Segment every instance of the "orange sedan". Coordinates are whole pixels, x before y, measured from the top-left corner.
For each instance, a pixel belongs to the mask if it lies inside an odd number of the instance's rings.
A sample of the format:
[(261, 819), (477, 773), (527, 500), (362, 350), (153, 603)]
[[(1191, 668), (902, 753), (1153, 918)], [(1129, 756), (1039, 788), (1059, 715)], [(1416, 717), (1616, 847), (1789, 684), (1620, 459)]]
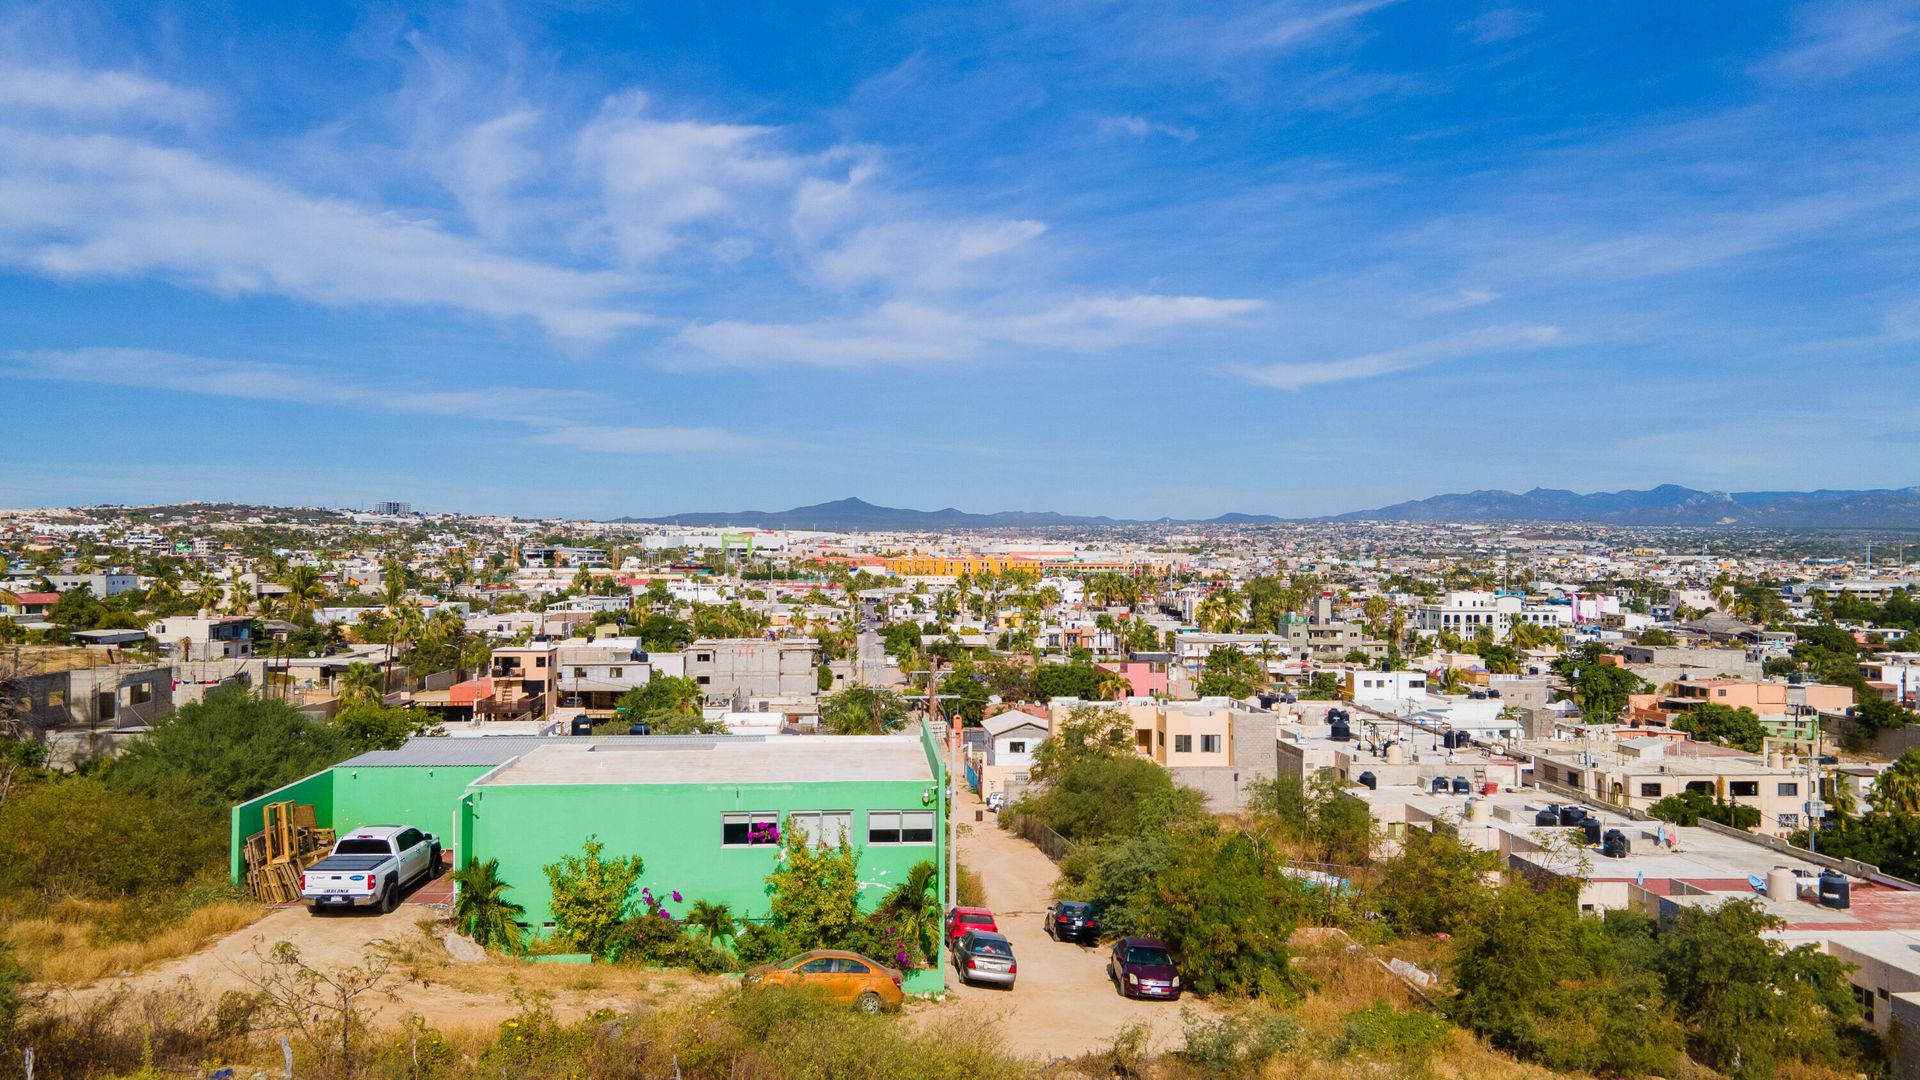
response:
[(865, 1012), (872, 1013), (899, 1007), (903, 1003), (902, 973), (854, 952), (835, 950), (813, 950), (775, 964), (755, 966), (746, 973), (744, 981), (747, 985), (816, 988), (835, 1001), (853, 1005)]

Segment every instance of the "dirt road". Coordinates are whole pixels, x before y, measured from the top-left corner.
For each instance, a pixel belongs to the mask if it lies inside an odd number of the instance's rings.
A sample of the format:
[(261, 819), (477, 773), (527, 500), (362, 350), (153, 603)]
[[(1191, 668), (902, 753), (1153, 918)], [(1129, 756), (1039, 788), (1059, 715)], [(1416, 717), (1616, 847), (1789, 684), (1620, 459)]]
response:
[(973, 821), (979, 802), (963, 787), (956, 801), (962, 824), (957, 849), (960, 859), (982, 876), (989, 906), (1000, 928), (1012, 942), (1019, 970), (1014, 989), (962, 986), (950, 966), (947, 982), (955, 1000), (941, 1012), (955, 1010), (999, 1017), (1006, 1044), (1018, 1053), (1047, 1057), (1072, 1057), (1111, 1046), (1117, 1033), (1134, 1024), (1147, 1024), (1153, 1049), (1166, 1051), (1183, 1045), (1183, 1006), (1211, 1015), (1211, 1010), (1193, 998), (1185, 998), (1178, 1004), (1121, 998), (1106, 975), (1106, 947), (1053, 942), (1044, 931), (1044, 917), (1057, 871), (1053, 863), (1028, 841), (998, 828), (990, 812), (980, 824)]

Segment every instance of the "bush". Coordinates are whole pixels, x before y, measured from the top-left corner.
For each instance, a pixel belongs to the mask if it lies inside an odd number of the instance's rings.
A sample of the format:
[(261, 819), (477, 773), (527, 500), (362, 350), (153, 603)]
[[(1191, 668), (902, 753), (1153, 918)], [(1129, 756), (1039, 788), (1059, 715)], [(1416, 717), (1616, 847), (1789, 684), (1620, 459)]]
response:
[(1179, 821), (1195, 819), (1203, 814), (1198, 793), (1176, 785), (1167, 770), (1150, 760), (1129, 755), (1122, 757), (1092, 757), (1071, 761), (1062, 768), (1042, 794), (1022, 799), (1017, 812), (1032, 816), (1069, 839), (1085, 842), (1111, 835), (1126, 836)]
[(106, 773), (115, 790), (191, 802), (219, 811), (309, 775), (350, 755), (347, 737), (325, 723), (312, 720), (285, 703), (259, 698), (240, 685), (213, 690), (202, 702), (190, 703), (157, 722), (149, 735), (131, 741)]
[(143, 795), (117, 793), (98, 777), (84, 776), (37, 782), (10, 795), (0, 806), (0, 894), (17, 896), (114, 898), (156, 894), (180, 885), (219, 860), (227, 845), (225, 823), (200, 807)]
[(1383, 875), (1376, 893), (1380, 914), (1401, 934), (1455, 933), (1469, 920), (1480, 917), (1491, 891), (1485, 880), (1487, 873), (1497, 869), (1500, 861), (1495, 853), (1479, 851), (1425, 829), (1408, 829), (1401, 854), (1385, 863)]
[(1293, 1017), (1261, 1012), (1225, 1016), (1212, 1020), (1190, 1010), (1183, 1010), (1184, 1044), (1174, 1055), (1210, 1077), (1258, 1075), (1267, 1060), (1300, 1047), (1308, 1036)]
[(1176, 837), (1174, 863), (1146, 889), (1140, 903), (1140, 920), (1149, 934), (1164, 941), (1180, 960), (1183, 977), (1196, 992), (1262, 996), (1279, 1002), (1296, 996), (1298, 988), (1289, 966), (1288, 941), (1298, 924), (1298, 901), (1292, 880), (1279, 873), (1281, 861), (1267, 841), (1247, 833), (1223, 833), (1209, 826), (1184, 830)]
[(570, 855), (543, 868), (552, 890), (550, 908), (559, 936), (580, 951), (597, 956), (606, 955), (616, 926), (620, 923), (630, 895), (643, 870), (643, 860), (637, 855), (603, 859), (604, 844), (589, 836), (580, 855)]
[(1446, 1019), (1430, 1013), (1400, 1011), (1384, 1001), (1376, 1003), (1347, 1014), (1343, 1019), (1337, 1054), (1418, 1059), (1430, 1057), (1452, 1041), (1454, 1028)]

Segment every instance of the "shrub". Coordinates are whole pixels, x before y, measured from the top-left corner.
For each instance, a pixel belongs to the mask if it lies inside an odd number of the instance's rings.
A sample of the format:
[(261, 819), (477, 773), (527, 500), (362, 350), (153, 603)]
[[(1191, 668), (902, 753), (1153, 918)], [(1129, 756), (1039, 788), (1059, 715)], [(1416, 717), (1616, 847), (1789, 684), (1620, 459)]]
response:
[(349, 756), (346, 737), (326, 724), (312, 720), (285, 703), (259, 698), (241, 685), (212, 690), (203, 701), (188, 704), (156, 722), (150, 734), (130, 741), (107, 773), (111, 786), (120, 791), (195, 802), (218, 811), (300, 779)]
[(122, 897), (154, 892), (180, 885), (217, 860), (225, 848), (226, 834), (218, 821), (200, 808), (142, 795), (117, 793), (97, 777), (85, 776), (36, 783), (15, 792), (0, 804), (0, 893), (12, 895)]
[(559, 935), (580, 951), (597, 956), (606, 954), (615, 927), (621, 922), (630, 895), (644, 868), (643, 860), (637, 855), (603, 859), (604, 844), (589, 836), (580, 855), (569, 855), (543, 868), (552, 890), (550, 909)]
[(1279, 873), (1280, 860), (1268, 841), (1244, 832), (1224, 833), (1207, 826), (1185, 830), (1176, 838), (1174, 863), (1149, 887), (1142, 902), (1141, 919), (1147, 932), (1165, 942), (1179, 958), (1184, 977), (1198, 993), (1256, 994), (1281, 999), (1295, 996), (1289, 965), (1288, 940), (1297, 926), (1297, 901), (1291, 880)]
[(1340, 1054), (1404, 1058), (1423, 1058), (1431, 1056), (1452, 1041), (1454, 1028), (1446, 1019), (1430, 1013), (1402, 1011), (1385, 1002), (1378, 1002), (1344, 1016), (1337, 1050)]
[(1259, 1012), (1224, 1016), (1212, 1020), (1190, 1010), (1183, 1010), (1184, 1044), (1174, 1055), (1211, 1077), (1257, 1075), (1267, 1060), (1300, 1047), (1307, 1037), (1297, 1021), (1289, 1016)]

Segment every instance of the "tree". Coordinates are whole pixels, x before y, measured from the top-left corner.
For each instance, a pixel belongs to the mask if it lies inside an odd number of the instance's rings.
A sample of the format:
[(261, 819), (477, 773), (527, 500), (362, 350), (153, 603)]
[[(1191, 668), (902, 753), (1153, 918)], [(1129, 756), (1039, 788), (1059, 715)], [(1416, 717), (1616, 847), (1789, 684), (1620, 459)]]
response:
[[(1854, 859), (1879, 866), (1885, 872), (1911, 880), (1920, 877), (1920, 816), (1907, 813), (1871, 813), (1866, 815), (1836, 820), (1831, 817), (1818, 833), (1817, 841), (1819, 852), (1838, 858)], [(1808, 846), (1809, 836), (1804, 830), (1793, 834), (1791, 842), (1800, 847)]]
[(1167, 770), (1149, 759), (1128, 754), (1124, 756), (1092, 756), (1072, 761), (1055, 774), (1042, 792), (1024, 798), (1018, 808), (1070, 839), (1084, 843), (1110, 836), (1123, 836), (1201, 815), (1198, 793), (1175, 784)]
[(943, 674), (939, 681), (937, 692), (952, 699), (941, 702), (941, 709), (946, 715), (957, 718), (964, 723), (976, 725), (981, 723), (990, 694), (988, 686), (972, 673), (955, 670)]
[(629, 897), (645, 866), (638, 854), (608, 859), (601, 857), (605, 846), (592, 836), (585, 841), (582, 854), (566, 856), (542, 868), (553, 892), (550, 906), (557, 932), (577, 950), (596, 956), (604, 954), (613, 931), (623, 917)]
[(290, 621), (302, 624), (312, 622), (312, 612), (326, 600), (327, 592), (319, 570), (313, 566), (302, 565), (289, 568), (278, 582), (288, 590), (282, 595), (281, 601), (285, 606)]
[(1292, 880), (1280, 873), (1281, 861), (1264, 839), (1245, 832), (1223, 832), (1216, 827), (1197, 825), (1182, 832), (1173, 862), (1148, 891), (1141, 916), (1149, 934), (1162, 940), (1180, 957), (1182, 975), (1198, 993), (1257, 994), (1277, 1005), (1298, 995), (1298, 986), (1290, 974), (1287, 942), (1298, 925), (1299, 902)]
[(523, 907), (504, 898), (508, 887), (498, 876), (498, 859), (483, 862), (475, 861), (455, 873), (452, 878), (458, 889), (452, 918), (458, 930), (484, 948), (492, 946), (517, 952), (521, 944), (521, 930), (516, 919), (525, 912)]
[(1593, 723), (1610, 723), (1616, 720), (1632, 694), (1645, 692), (1651, 688), (1642, 678), (1615, 663), (1601, 662), (1602, 651), (1596, 642), (1565, 653), (1555, 661), (1554, 668), (1570, 681), (1585, 718)]
[(190, 703), (155, 722), (149, 734), (130, 740), (107, 773), (108, 782), (118, 790), (189, 800), (221, 810), (305, 777), (348, 756), (347, 740), (336, 729), (308, 717), (284, 703), (258, 697), (241, 685), (213, 689), (202, 701)]
[(887, 894), (876, 910), (877, 917), (894, 924), (922, 958), (932, 959), (938, 956), (938, 938), (942, 925), (942, 910), (938, 889), (938, 867), (932, 862), (923, 860), (910, 868), (907, 877)]
[(1901, 728), (1920, 720), (1920, 715), (1898, 703), (1870, 694), (1861, 696), (1849, 712), (1852, 722), (1870, 738), (1881, 731)]
[(1641, 633), (1637, 640), (1639, 645), (1654, 647), (1669, 647), (1677, 645), (1677, 638), (1669, 631), (1658, 628), (1651, 628)]
[(1687, 1030), (1694, 1057), (1735, 1077), (1768, 1077), (1782, 1060), (1831, 1063), (1842, 1057), (1839, 1031), (1857, 1022), (1859, 1014), (1843, 962), (1810, 944), (1795, 947), (1761, 936), (1786, 925), (1752, 900), (1738, 900), (1709, 907), (1684, 907), (1660, 933), (1657, 968)]
[(1920, 813), (1920, 750), (1907, 750), (1875, 780), (1870, 790), (1870, 801), (1878, 812), (1913, 816)]
[(722, 725), (706, 721), (701, 710), (702, 694), (697, 683), (688, 678), (656, 674), (646, 683), (625, 692), (616, 704), (612, 722), (629, 726), (640, 721), (647, 723), (653, 734), (714, 734), (724, 730)]
[(360, 753), (372, 750), (398, 750), (411, 737), (444, 735), (445, 731), (431, 713), (409, 708), (390, 708), (362, 701), (354, 701), (334, 716), (330, 723), (344, 735), (349, 752)]
[(654, 612), (645, 616), (635, 630), (646, 650), (667, 652), (684, 650), (695, 638), (694, 628), (692, 624), (664, 613)]
[(843, 836), (835, 847), (821, 847), (806, 835), (804, 829), (790, 825), (782, 837), (782, 857), (767, 879), (770, 888), (769, 915), (782, 947), (793, 952), (843, 946), (858, 927), (858, 855)]
[(378, 704), (383, 700), (382, 673), (370, 663), (354, 662), (349, 665), (336, 681), (336, 689), (339, 700), (345, 704)]
[(1687, 732), (1697, 741), (1723, 745), (1751, 752), (1761, 750), (1770, 733), (1754, 712), (1746, 707), (1736, 708), (1709, 702), (1694, 706), (1675, 719), (1673, 725), (1676, 729)]
[(906, 700), (897, 692), (885, 688), (855, 686), (825, 698), (820, 703), (820, 720), (822, 725), (835, 734), (846, 735), (883, 735), (904, 725), (910, 711)]
[(1223, 588), (1212, 592), (1202, 599), (1196, 610), (1196, 622), (1203, 631), (1232, 634), (1244, 624), (1242, 613), (1245, 608), (1241, 595), (1231, 588)]
[(1224, 696), (1237, 699), (1242, 699), (1253, 695), (1264, 681), (1264, 673), (1257, 662), (1240, 649), (1229, 647), (1218, 647), (1210, 650), (1201, 673), (1195, 681), (1195, 692), (1201, 696)]
[(1761, 815), (1757, 807), (1721, 802), (1713, 794), (1697, 789), (1688, 789), (1676, 795), (1667, 796), (1653, 803), (1648, 809), (1651, 816), (1683, 826), (1693, 826), (1703, 819), (1732, 827), (1749, 830), (1760, 825)]
[(714, 903), (703, 899), (692, 902), (684, 916), (684, 922), (703, 931), (707, 942), (711, 946), (716, 939), (732, 937), (736, 931), (736, 925), (729, 905), (725, 903)]
[(925, 629), (917, 623), (909, 622), (887, 624), (881, 631), (885, 653), (899, 658), (919, 649)]
[(1099, 700), (1103, 678), (1101, 670), (1089, 662), (1076, 662), (1064, 664), (1042, 664), (1035, 670), (1033, 681), (1033, 695), (1043, 701), (1064, 697), (1085, 700)]
[(1456, 933), (1470, 920), (1481, 918), (1493, 891), (1486, 878), (1501, 866), (1497, 854), (1479, 850), (1427, 829), (1408, 829), (1401, 853), (1384, 863), (1384, 871), (1375, 893), (1381, 915), (1402, 934)]
[(1109, 759), (1132, 757), (1135, 751), (1134, 725), (1131, 717), (1121, 709), (1105, 706), (1083, 705), (1072, 708), (1034, 752), (1030, 777), (1039, 782), (1057, 775), (1070, 765), (1088, 759)]

